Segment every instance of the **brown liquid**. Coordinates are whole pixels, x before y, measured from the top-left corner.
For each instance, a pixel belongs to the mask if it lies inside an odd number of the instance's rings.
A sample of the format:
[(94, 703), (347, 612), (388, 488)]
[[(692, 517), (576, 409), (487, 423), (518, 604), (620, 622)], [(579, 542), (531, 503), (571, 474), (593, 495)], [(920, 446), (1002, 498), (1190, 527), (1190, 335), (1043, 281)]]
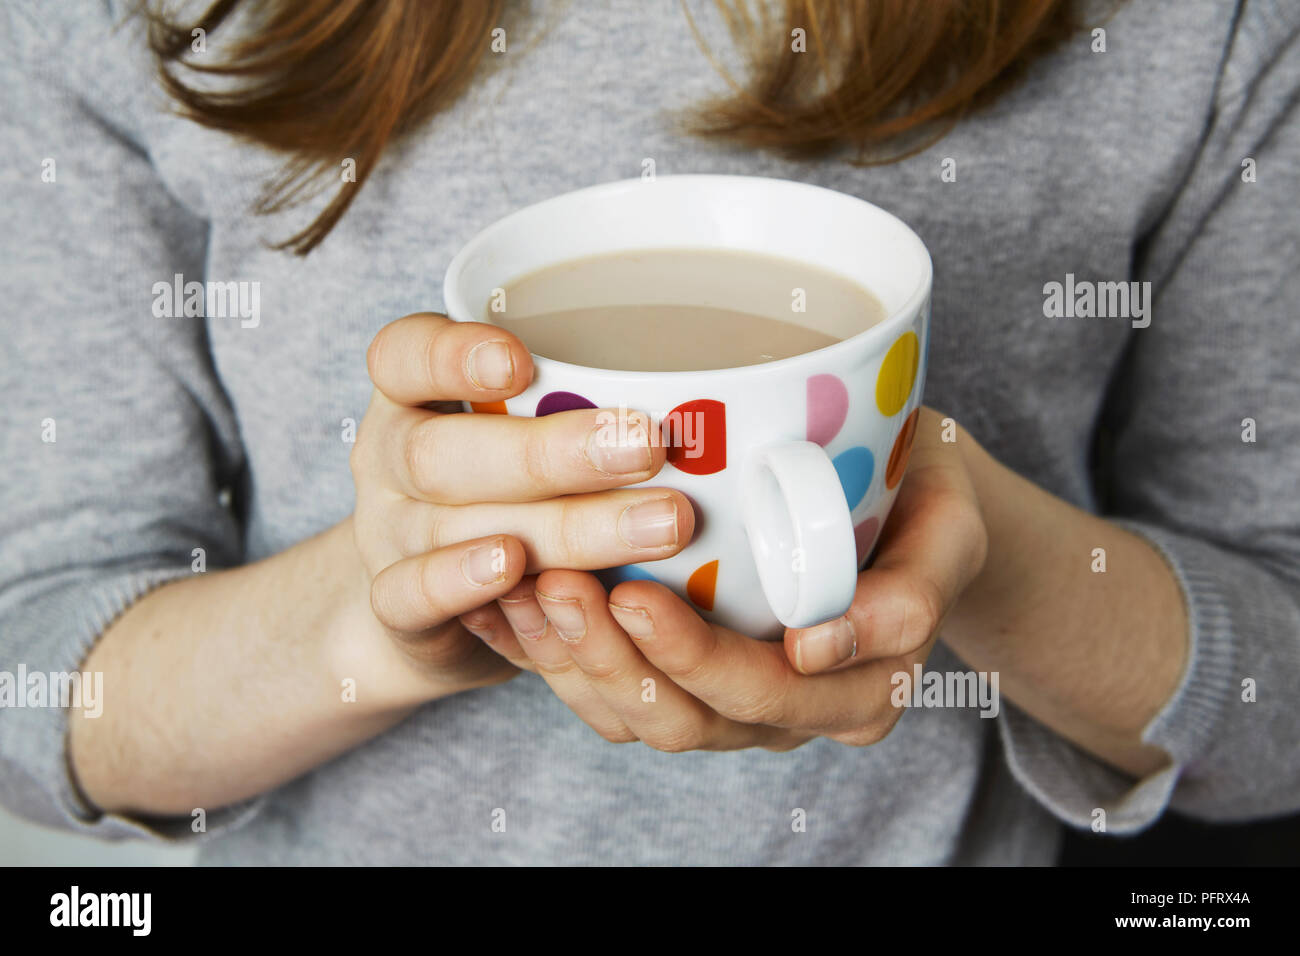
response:
[(825, 347), (868, 328), (887, 317), (885, 309), (873, 295), (850, 280), (803, 263), (772, 256), (736, 251), (671, 249), (615, 253), (559, 263), (507, 283), (503, 295), (488, 304), (484, 320), (515, 333), (535, 354), (588, 367), (636, 371), (675, 371), (720, 369), (760, 364)]

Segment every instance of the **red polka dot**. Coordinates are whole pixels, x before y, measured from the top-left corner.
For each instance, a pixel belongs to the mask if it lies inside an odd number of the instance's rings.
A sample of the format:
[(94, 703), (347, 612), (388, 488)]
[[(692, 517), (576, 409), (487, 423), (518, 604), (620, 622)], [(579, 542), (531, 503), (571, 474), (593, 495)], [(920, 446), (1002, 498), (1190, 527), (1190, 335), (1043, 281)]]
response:
[(668, 462), (683, 472), (696, 475), (714, 474), (726, 468), (726, 428), (724, 403), (709, 399), (698, 399), (678, 405), (661, 422), (662, 437)]

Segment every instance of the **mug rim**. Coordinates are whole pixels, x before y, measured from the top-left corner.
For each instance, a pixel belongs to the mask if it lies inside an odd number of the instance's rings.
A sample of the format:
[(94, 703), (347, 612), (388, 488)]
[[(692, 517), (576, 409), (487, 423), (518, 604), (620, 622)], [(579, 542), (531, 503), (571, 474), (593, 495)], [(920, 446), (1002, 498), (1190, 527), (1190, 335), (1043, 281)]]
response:
[[(805, 182), (771, 177), (718, 174), (671, 174), (648, 181), (638, 178), (616, 180), (573, 190), (525, 206), (500, 217), (474, 234), (452, 258), (444, 275), (442, 294), (447, 316), (456, 322), (480, 322), (475, 318), (457, 318), (456, 312), (469, 315), (458, 281), (468, 259), (501, 232), (506, 231), (526, 214), (535, 215), (544, 208), (606, 193), (619, 193), (631, 188), (653, 188), (656, 183), (673, 181), (684, 186), (694, 183), (731, 183), (833, 194), (837, 201), (859, 205), (892, 221), (920, 254), (921, 276), (902, 304), (879, 322), (838, 342), (785, 358), (748, 365), (706, 369), (653, 371), (621, 369), (579, 364), (530, 353), (536, 369), (550, 369), (568, 376), (577, 373), (616, 375), (628, 379), (685, 382), (705, 375), (712, 379), (791, 370), (801, 363), (835, 357), (865, 346), (871, 337), (889, 339), (889, 330), (910, 323), (932, 293), (933, 264), (927, 247), (913, 229), (898, 216), (867, 200), (840, 191)], [(854, 282), (874, 295), (870, 289), (836, 269), (819, 267)], [(691, 245), (678, 245), (671, 248), (691, 252)], [(761, 250), (734, 249), (742, 253)], [(492, 323), (481, 323), (508, 330)]]

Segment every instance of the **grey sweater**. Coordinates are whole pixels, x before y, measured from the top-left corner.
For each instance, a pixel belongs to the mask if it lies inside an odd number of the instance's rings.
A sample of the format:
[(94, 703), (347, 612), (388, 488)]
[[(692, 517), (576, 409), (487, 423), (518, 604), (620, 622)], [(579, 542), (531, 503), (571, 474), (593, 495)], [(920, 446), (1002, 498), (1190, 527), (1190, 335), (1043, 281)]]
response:
[[(1190, 608), (1192, 654), (1180, 687), (1144, 734), (1174, 758), (1169, 769), (1135, 780), (1102, 765), (1006, 702), (994, 720), (971, 708), (914, 709), (882, 744), (858, 750), (820, 739), (792, 752), (668, 753), (602, 741), (532, 675), (427, 705), (395, 729), (267, 795), (209, 813), (207, 829), (94, 814), (73, 793), (65, 765), (66, 711), (49, 705), (0, 708), (0, 801), (25, 817), (105, 837), (200, 841), (202, 863), (1050, 863), (1063, 823), (1086, 828), (1102, 808), (1112, 835), (1144, 828), (1170, 806), (1203, 819), (1238, 820), (1300, 809), (1300, 494), (1300, 214), (1300, 3), (1131, 0), (1106, 22), (1106, 52), (1094, 52), (1090, 29), (1029, 71), (1024, 83), (919, 156), (878, 168), (787, 160), (674, 135), (670, 111), (724, 89), (674, 4), (588, 1), (508, 29), (508, 52), (489, 57), (463, 100), (392, 150), (330, 238), (305, 261), (266, 248), (307, 222), (321, 203), (266, 219), (245, 212), (280, 158), (171, 116), (151, 77), (138, 22), (122, 26), (119, 0), (2, 0), (0, 7), (0, 283), (5, 341), (0, 359), (0, 672), (72, 672), (115, 615), (159, 583), (191, 574), (193, 548), (204, 548), (209, 569), (249, 562), (285, 549), (347, 516), (353, 503), (344, 419), (361, 420), (369, 399), (364, 350), (380, 326), (410, 311), (440, 308), (440, 277), (451, 255), (478, 229), (515, 208), (578, 187), (655, 170), (769, 175), (814, 182), (877, 202), (911, 223), (931, 249), (936, 268), (927, 403), (957, 417), (1001, 461), (1066, 501), (1110, 517), (1151, 541), (1172, 567)], [(1048, 283), (1151, 282), (1151, 320), (1049, 315)], [(257, 318), (159, 316), (156, 284), (195, 280), (259, 282)], [(714, 50), (729, 45), (708, 5), (694, 4)], [(941, 643), (926, 669), (966, 670)]]

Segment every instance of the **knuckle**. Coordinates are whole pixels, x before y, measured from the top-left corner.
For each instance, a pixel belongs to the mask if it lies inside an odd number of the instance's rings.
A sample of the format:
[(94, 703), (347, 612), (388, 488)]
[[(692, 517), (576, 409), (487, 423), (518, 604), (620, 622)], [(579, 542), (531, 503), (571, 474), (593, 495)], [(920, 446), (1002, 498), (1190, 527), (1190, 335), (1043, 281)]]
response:
[(752, 682), (754, 690), (740, 697), (727, 708), (725, 715), (741, 723), (785, 727), (793, 726), (797, 723), (791, 710), (792, 702), (790, 681), (791, 673), (787, 668), (783, 655), (766, 657), (765, 666)]
[(941, 588), (931, 580), (922, 578), (911, 578), (903, 600), (903, 615), (900, 627), (900, 650), (905, 652), (914, 650), (924, 645), (938, 628), (942, 620), (945, 602)]
[(692, 649), (688, 660), (661, 663), (661, 669), (676, 682), (688, 685), (696, 682), (709, 670), (711, 654), (707, 651), (696, 650)]
[(715, 658), (719, 644), (715, 635), (711, 633), (712, 640), (705, 642), (692, 642), (684, 647), (685, 653), (682, 658), (671, 662), (665, 661), (660, 664), (661, 669), (669, 676), (679, 683), (688, 684), (702, 683), (708, 678), (709, 672), (717, 667)]
[(402, 445), (403, 466), (414, 490), (424, 496), (432, 496), (437, 492), (436, 484), (433, 480), (433, 453), (436, 446), (435, 426), (438, 419), (427, 419), (411, 426), (406, 435)]
[(523, 431), (524, 438), (521, 450), (521, 469), (531, 488), (543, 490), (550, 489), (552, 482), (549, 455), (550, 445), (547, 432), (540, 427), (525, 427)]
[(552, 535), (553, 546), (556, 554), (566, 564), (579, 564), (586, 550), (586, 537), (581, 500), (567, 497), (556, 499), (556, 506)]
[(423, 657), (428, 665), (440, 671), (453, 673), (469, 670), (474, 658), (482, 652), (482, 645), (477, 638), (461, 638), (451, 635), (431, 639), (423, 642)]
[(597, 683), (608, 684), (617, 682), (622, 673), (619, 667), (606, 661), (583, 661), (580, 666), (582, 671), (587, 678)]
[(348, 459), (350, 472), (355, 486), (364, 476), (369, 456), (369, 448), (363, 448), (363, 435), (359, 433), (349, 453)]
[(548, 661), (534, 660), (534, 665), (538, 673), (547, 678), (561, 678), (573, 674), (577, 669), (577, 665), (570, 659), (552, 662)]
[(661, 728), (643, 739), (646, 744), (654, 750), (666, 753), (681, 753), (701, 749), (704, 743), (703, 735), (699, 728), (692, 725), (674, 725)]
[(424, 340), (422, 357), (423, 371), (427, 384), (437, 392), (437, 387), (443, 377), (441, 371), (441, 367), (443, 360), (443, 334), (446, 330), (447, 326), (439, 326), (430, 331)]
[(988, 557), (989, 543), (988, 530), (982, 516), (975, 507), (967, 507), (966, 514), (965, 536), (970, 549), (969, 565), (972, 578), (983, 569)]
[(422, 520), (404, 522), (406, 555), (411, 556), (437, 550), (443, 547), (444, 527), (446, 512), (441, 507), (427, 506), (427, 510)]
[(438, 573), (438, 565), (433, 561), (426, 558), (420, 561), (414, 577), (415, 595), (418, 600), (418, 608), (433, 621), (441, 622), (443, 617), (441, 591), (441, 582)]
[(977, 503), (968, 494), (952, 491), (945, 511), (950, 512), (946, 519), (953, 529), (955, 541), (964, 543), (971, 552), (971, 560), (977, 568), (982, 567), (988, 546), (988, 533), (984, 518)]
[(877, 709), (875, 713), (857, 726), (832, 736), (833, 739), (850, 746), (860, 747), (871, 746), (881, 742), (890, 735), (907, 708), (886, 703), (883, 707)]
[(349, 467), (355, 484), (360, 484), (377, 470), (376, 466), (380, 444), (375, 437), (384, 431), (382, 425), (376, 424), (376, 403), (372, 398), (372, 403), (358, 425), (353, 443), (348, 455)]
[(898, 724), (902, 717), (903, 713), (902, 709), (893, 710), (881, 721), (876, 722), (873, 726), (871, 731), (875, 738), (877, 744), (890, 736)]
[(603, 738), (609, 742), (617, 744), (626, 744), (635, 742), (640, 739), (632, 731), (625, 727), (617, 728), (604, 728), (597, 731)]
[(376, 387), (380, 387), (380, 383), (384, 379), (389, 352), (387, 345), (391, 332), (392, 325), (390, 324), (379, 331), (372, 339), (367, 349), (366, 358), (368, 375)]
[(832, 735), (832, 739), (847, 746), (858, 747), (868, 747), (880, 742), (889, 732), (888, 726), (882, 730), (875, 725), (868, 726)]
[(503, 657), (514, 667), (520, 671), (525, 671), (536, 674), (537, 672), (534, 662), (524, 654), (520, 653), (508, 652), (505, 649), (496, 651)]
[(748, 696), (740, 699), (730, 708), (728, 716), (739, 722), (748, 724), (781, 725), (785, 720), (784, 706), (779, 695), (765, 694)]
[(391, 561), (376, 565), (373, 560), (382, 557), (380, 550), (387, 541), (386, 537), (387, 523), (381, 509), (370, 495), (357, 493), (352, 515), (352, 535), (353, 543), (364, 558), (372, 578), (380, 572)]
[(377, 620), (386, 627), (397, 630), (396, 620), (389, 607), (387, 583), (382, 574), (372, 581), (370, 592), (370, 607)]

